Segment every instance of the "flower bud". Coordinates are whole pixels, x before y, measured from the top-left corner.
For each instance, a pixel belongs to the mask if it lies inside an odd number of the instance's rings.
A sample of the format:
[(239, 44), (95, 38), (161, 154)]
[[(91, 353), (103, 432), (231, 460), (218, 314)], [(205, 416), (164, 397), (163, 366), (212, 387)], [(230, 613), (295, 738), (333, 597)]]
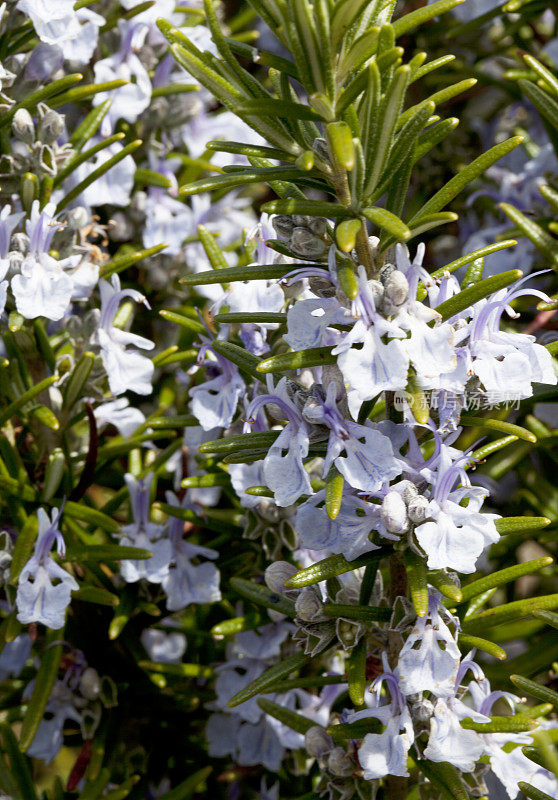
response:
[(323, 603), (319, 591), (312, 587), (307, 587), (302, 590), (297, 598), (295, 605), (297, 616), (302, 620), (308, 622), (316, 622), (328, 619), (323, 612)]
[(305, 227), (295, 227), (293, 231), (290, 244), (293, 252), (307, 258), (318, 258), (324, 255), (328, 248), (328, 244)]
[(357, 621), (339, 618), (336, 624), (336, 633), (339, 640), (344, 649), (349, 650), (359, 641), (364, 631), (363, 624)]
[(312, 217), (306, 226), (315, 234), (319, 236), (325, 236), (327, 232), (327, 220), (322, 217)]
[(409, 285), (406, 277), (401, 271), (395, 270), (384, 280), (385, 294), (388, 300), (396, 306), (400, 306), (407, 300), (409, 292)]
[(309, 228), (312, 222), (313, 218), (309, 216), (305, 215), (296, 215), (296, 214), (292, 216), (294, 227), (305, 227)]
[(382, 304), (384, 296), (384, 287), (380, 281), (373, 279), (368, 281), (368, 287), (373, 297), (375, 306), (376, 308), (380, 308)]
[(23, 253), (18, 250), (11, 250), (7, 255), (7, 259), (9, 264), (8, 271), (5, 277), (9, 279), (20, 272), (24, 257)]
[(69, 227), (74, 231), (78, 231), (87, 226), (90, 221), (90, 215), (85, 207), (81, 206), (77, 206), (69, 210), (66, 215), (66, 219)]
[(280, 594), (285, 594), (285, 583), (287, 579), (297, 572), (297, 569), (290, 563), (283, 561), (278, 561), (269, 565), (266, 569), (264, 575), (264, 579), (267, 586), (271, 591)]
[(272, 222), (273, 227), (278, 237), (285, 239), (289, 239), (295, 226), (292, 216), (284, 215), (277, 215), (273, 217)]
[(79, 685), (80, 693), (86, 698), (92, 700), (96, 699), (99, 695), (101, 690), (101, 682), (97, 671), (91, 667), (87, 667), (82, 674)]
[(428, 513), (429, 501), (423, 495), (418, 495), (409, 502), (408, 509), (408, 514), (409, 518), (413, 523), (418, 524), (422, 523), (427, 517)]
[(389, 491), (386, 495), (382, 503), (381, 512), (381, 518), (387, 530), (392, 533), (400, 534), (406, 531), (408, 527), (407, 510), (402, 496), (397, 491)]
[(329, 280), (318, 277), (311, 277), (309, 280), (310, 290), (316, 295), (321, 298), (326, 298), (335, 296), (336, 290)]
[(394, 264), (388, 263), (381, 268), (379, 277), (381, 282), (385, 285), (385, 283), (388, 278), (393, 272), (397, 271), (397, 267)]
[(41, 170), (52, 177), (56, 176), (58, 167), (54, 155), (52, 148), (48, 145), (41, 145), (39, 149), (39, 165)]
[(419, 722), (426, 722), (433, 716), (434, 710), (434, 704), (429, 700), (424, 698), (412, 703), (411, 708), (411, 715), (413, 719)]
[(9, 581), (12, 560), (13, 544), (10, 535), (5, 531), (0, 531), (0, 585)]
[(305, 735), (305, 749), (311, 757), (322, 759), (335, 748), (333, 739), (327, 733), (323, 727), (317, 725), (308, 729)]
[(15, 136), (20, 140), (28, 144), (32, 144), (35, 140), (35, 127), (30, 113), (25, 109), (21, 108), (15, 113), (12, 123), (12, 128)]
[(328, 769), (335, 775), (341, 777), (347, 777), (353, 774), (354, 770), (354, 767), (347, 753), (343, 747), (336, 747), (329, 753), (328, 760)]
[(51, 144), (57, 141), (64, 131), (65, 125), (65, 116), (60, 114), (49, 108), (44, 115), (40, 123), (40, 128), (39, 139), (45, 144)]
[(418, 492), (415, 484), (408, 480), (401, 480), (397, 485), (397, 490), (401, 495), (405, 503), (408, 504), (417, 496)]

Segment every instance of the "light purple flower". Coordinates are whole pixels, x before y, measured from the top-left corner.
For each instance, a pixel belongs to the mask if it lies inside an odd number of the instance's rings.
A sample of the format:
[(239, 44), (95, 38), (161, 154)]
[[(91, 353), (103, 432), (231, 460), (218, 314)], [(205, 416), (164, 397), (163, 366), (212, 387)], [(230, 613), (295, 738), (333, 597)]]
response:
[(59, 44), (75, 38), (80, 34), (80, 26), (77, 14), (74, 10), (74, 0), (57, 0), (54, 4), (48, 0), (20, 0), (17, 4), (18, 9), (29, 16), (41, 41), (50, 44)]
[(417, 618), (415, 625), (405, 641), (398, 658), (398, 671), (401, 690), (406, 695), (427, 691), (438, 697), (453, 696), (461, 656), (455, 637), (450, 631), (447, 622), (456, 626), (457, 620), (441, 604), (441, 597), (438, 592), (430, 589), (428, 612), (426, 616)]
[(51, 519), (43, 508), (39, 508), (37, 513), (38, 521), (38, 534), (33, 555), (25, 565), (20, 573), (16, 598), (16, 603), (18, 611), (17, 620), (23, 624), (37, 622), (55, 630), (64, 627), (66, 609), (71, 599), (71, 592), (77, 590), (79, 586), (75, 579), (50, 558), (51, 546), (56, 542), (58, 555), (65, 555), (65, 544), (58, 526), (62, 510), (53, 509)]
[[(200, 604), (216, 602), (221, 599), (221, 593), (219, 587), (220, 576), (218, 568), (213, 564), (206, 562), (194, 564), (192, 559), (201, 558), (215, 560), (219, 555), (217, 551), (198, 545), (189, 542), (183, 538), (184, 523), (179, 519), (171, 517), (169, 521), (168, 533), (171, 549), (169, 569), (162, 582), (162, 586), (167, 596), (167, 608), (171, 611), (179, 611), (191, 604)], [(178, 499), (172, 493), (166, 492), (167, 503), (172, 505), (179, 506)]]
[(147, 559), (135, 560), (128, 559), (121, 562), (121, 575), (127, 583), (134, 583), (143, 578), (153, 583), (160, 584), (168, 574), (171, 557), (171, 545), (169, 539), (165, 537), (163, 526), (150, 522), (150, 490), (154, 475), (150, 472), (145, 478), (137, 480), (128, 472), (124, 477), (129, 491), (133, 523), (123, 526), (121, 532), (121, 544), (151, 551), (153, 556)]
[(146, 628), (141, 632), (140, 640), (147, 652), (150, 660), (157, 663), (168, 664), (179, 664), (186, 649), (186, 637), (181, 632), (172, 632), (168, 633), (158, 628)]
[(130, 123), (134, 123), (150, 104), (152, 88), (148, 73), (136, 54), (136, 50), (142, 46), (149, 27), (134, 20), (127, 22), (120, 19), (119, 24), (121, 39), (120, 50), (94, 64), (95, 83), (101, 83), (121, 79), (128, 81), (125, 85), (117, 89), (96, 94), (93, 99), (94, 107), (109, 99), (113, 100), (112, 105), (103, 121), (102, 130), (103, 135), (109, 135), (120, 118)]
[(149, 350), (155, 346), (153, 342), (141, 336), (114, 327), (114, 321), (120, 302), (127, 297), (150, 307), (145, 297), (135, 289), (121, 289), (118, 275), (114, 274), (110, 281), (100, 280), (101, 306), (101, 314), (96, 336), (112, 393), (116, 396), (130, 390), (139, 394), (150, 394), (152, 390), (151, 382), (154, 370), (153, 361), (134, 350), (128, 349), (128, 345)]
[(274, 492), (275, 502), (280, 506), (290, 506), (303, 494), (312, 494), (311, 484), (303, 462), (309, 451), (309, 426), (304, 420), (302, 414), (288, 394), (286, 378), (282, 378), (272, 392), (256, 397), (249, 405), (247, 415), (249, 421), (256, 418), (261, 408), (269, 403), (279, 407), (281, 414), (288, 422), (270, 448), (264, 460), (263, 473), (266, 485)]
[[(429, 569), (453, 569), (462, 573), (473, 573), (477, 559), (485, 548), (499, 539), (499, 535), (495, 525), (495, 520), (499, 519), (499, 515), (479, 512), (488, 491), (480, 487), (473, 487), (460, 464), (469, 457), (465, 453), (450, 466), (440, 464), (434, 479), (434, 492), (427, 511), (427, 520), (416, 527), (415, 534), (420, 545), (427, 555), (427, 564)], [(453, 486), (459, 477), (463, 486), (453, 490)], [(469, 499), (466, 507), (460, 504), (465, 498)]]

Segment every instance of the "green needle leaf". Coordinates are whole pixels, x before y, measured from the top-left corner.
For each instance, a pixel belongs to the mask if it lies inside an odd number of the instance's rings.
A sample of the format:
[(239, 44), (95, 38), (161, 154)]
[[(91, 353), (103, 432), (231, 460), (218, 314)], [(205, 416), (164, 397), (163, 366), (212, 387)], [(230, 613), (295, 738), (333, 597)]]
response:
[(511, 423), (499, 420), (481, 417), (473, 417), (463, 414), (460, 419), (460, 423), (466, 426), (480, 427), (503, 432), (514, 435), (521, 439), (535, 443), (537, 439), (533, 433), (522, 427)]
[(465, 634), (460, 634), (458, 640), (459, 644), (463, 646), (467, 650), (474, 648), (481, 650), (498, 659), (499, 660), (505, 660), (507, 657), (505, 650), (498, 645), (492, 642), (482, 638)]
[(37, 674), (31, 696), (22, 723), (19, 742), (20, 751), (25, 752), (32, 742), (40, 725), (56, 679), (63, 650), (63, 631), (57, 631), (47, 630), (45, 641), (45, 648)]
[(303, 735), (312, 727), (316, 725), (315, 721), (309, 719), (300, 714), (274, 702), (266, 698), (258, 698), (257, 702), (260, 708), (266, 713), (293, 730)]
[(411, 237), (411, 231), (407, 225), (394, 214), (386, 209), (375, 207), (373, 208), (366, 208), (362, 209), (362, 214), (371, 222), (389, 233), (395, 238), (405, 241)]
[(552, 522), (546, 517), (526, 517), (508, 517), (495, 520), (495, 525), (498, 531), (502, 536), (510, 533), (538, 530), (547, 526)]
[(530, 695), (540, 700), (544, 703), (551, 703), (554, 708), (558, 709), (558, 693), (531, 680), (518, 675), (510, 675), (511, 682), (522, 692)]
[(551, 796), (544, 792), (538, 789), (530, 784), (523, 781), (519, 781), (517, 785), (523, 794), (530, 800), (554, 800)]
[(426, 215), (439, 211), (450, 202), (470, 183), (485, 172), (490, 166), (513, 150), (523, 141), (523, 137), (517, 136), (509, 139), (495, 146), (465, 167), (456, 175), (425, 204), (410, 220), (409, 224), (417, 222)]
[(390, 621), (392, 614), (391, 608), (367, 606), (338, 604), (336, 603), (328, 603), (323, 606), (323, 611), (328, 617), (338, 618), (340, 617), (352, 620), (365, 622), (380, 621)]
[(300, 669), (311, 661), (311, 656), (303, 653), (298, 653), (271, 667), (267, 670), (247, 687), (236, 694), (230, 699), (227, 705), (232, 708), (240, 705), (260, 693), (264, 692), (275, 683), (284, 680), (295, 671)]
[(332, 520), (336, 519), (339, 513), (341, 507), (344, 483), (344, 478), (335, 466), (336, 465), (332, 465), (327, 476), (325, 490), (325, 507), (328, 517)]
[(551, 262), (558, 269), (558, 240), (554, 238), (544, 231), (537, 223), (530, 219), (517, 209), (509, 204), (501, 202), (500, 206), (504, 212)]
[(230, 581), (231, 587), (242, 597), (256, 604), (276, 611), (290, 617), (296, 617), (295, 605), (293, 601), (276, 593), (271, 591), (267, 586), (256, 584), (238, 577), (233, 577)]
[(349, 696), (354, 705), (361, 706), (364, 702), (365, 692), (369, 682), (366, 677), (366, 671), (367, 651), (366, 638), (363, 638), (354, 646), (350, 654), (348, 664), (348, 676)]
[(536, 559), (501, 570), (476, 580), (463, 587), (461, 591), (461, 600), (458, 602), (466, 602), (476, 596), (480, 595), (489, 590), (515, 580), (523, 576), (536, 572), (549, 566), (553, 563), (553, 558), (549, 556)]
[(407, 575), (410, 593), (413, 606), (418, 617), (424, 617), (428, 611), (428, 594), (426, 565), (423, 559), (416, 554), (409, 551), (407, 555)]
[(68, 548), (63, 560), (71, 562), (93, 562), (108, 561), (131, 560), (143, 560), (151, 558), (153, 554), (148, 550), (129, 546), (111, 545), (85, 545), (81, 546), (72, 546)]
[(2, 722), (0, 725), (0, 740), (2, 743), (2, 753), (7, 759), (9, 772), (11, 776), (15, 781), (21, 800), (37, 800), (37, 795), (35, 791), (33, 778), (29, 766), (27, 759), (23, 756), (19, 748), (17, 739), (16, 739), (11, 727), (8, 723)]
[(558, 607), (558, 593), (549, 595), (525, 599), (501, 605), (497, 607), (488, 609), (468, 617), (463, 623), (463, 629), (467, 632), (494, 626), (508, 621), (522, 619), (531, 616), (535, 610), (551, 610)]
[(519, 270), (512, 270), (493, 276), (487, 278), (463, 290), (439, 305), (435, 308), (442, 316), (443, 321), (448, 319), (482, 299), (483, 299), (517, 281), (524, 274)]
[(285, 583), (286, 588), (301, 588), (321, 582), (369, 564), (377, 562), (386, 555), (387, 551), (377, 550), (372, 553), (360, 557), (350, 562), (346, 560), (344, 556), (340, 554), (330, 556), (317, 563), (298, 572), (289, 578)]
[(257, 369), (258, 373), (271, 374), (317, 366), (329, 365), (337, 363), (337, 357), (331, 354), (332, 347), (319, 347), (299, 351), (295, 351), (265, 359), (259, 362)]
[(229, 267), (225, 270), (212, 270), (186, 276), (180, 279), (180, 283), (186, 285), (205, 285), (221, 283), (228, 283), (238, 281), (270, 279), (282, 278), (295, 268), (308, 265), (292, 264), (279, 264), (277, 265), (251, 266), (235, 267)]
[(533, 730), (538, 727), (538, 723), (534, 720), (520, 715), (514, 716), (492, 716), (490, 723), (475, 722), (470, 718), (466, 718), (461, 721), (461, 727), (467, 730), (472, 730), (481, 733), (495, 733), (518, 732), (524, 732)]
[(422, 25), (437, 16), (446, 13), (464, 1), (465, 0), (439, 0), (429, 5), (419, 8), (401, 17), (392, 23), (395, 37), (397, 38), (406, 33)]
[(330, 725), (327, 729), (327, 733), (333, 738), (336, 743), (344, 745), (351, 739), (363, 739), (369, 733), (380, 733), (382, 728), (381, 722), (373, 717), (366, 717), (351, 723), (343, 723)]
[(33, 400), (44, 391), (54, 384), (58, 379), (57, 374), (44, 379), (24, 393), (0, 412), (0, 428), (4, 426), (10, 419), (23, 409), (25, 405)]

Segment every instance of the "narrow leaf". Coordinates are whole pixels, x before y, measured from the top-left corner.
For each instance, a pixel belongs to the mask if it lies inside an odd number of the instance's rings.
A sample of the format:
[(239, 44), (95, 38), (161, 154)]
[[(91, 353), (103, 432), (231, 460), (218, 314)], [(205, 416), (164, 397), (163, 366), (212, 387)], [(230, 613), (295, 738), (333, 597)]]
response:
[(260, 708), (267, 714), (278, 720), (282, 724), (303, 735), (312, 727), (316, 725), (315, 721), (307, 718), (300, 714), (274, 702), (266, 698), (258, 698), (257, 702)]
[(242, 597), (256, 604), (276, 611), (290, 617), (296, 616), (295, 605), (293, 601), (272, 591), (266, 586), (236, 577), (230, 579), (230, 586)]
[(337, 357), (331, 354), (331, 347), (318, 347), (305, 350), (297, 351), (270, 357), (259, 362), (257, 369), (258, 373), (271, 374), (312, 367), (333, 364), (337, 364)]
[(260, 693), (265, 691), (271, 685), (286, 678), (290, 675), (310, 662), (312, 656), (302, 653), (298, 653), (285, 659), (267, 670), (248, 686), (233, 696), (229, 701), (227, 705), (232, 708), (240, 705)]
[(529, 574), (536, 572), (549, 566), (553, 563), (553, 557), (547, 556), (530, 561), (497, 571), (474, 581), (463, 587), (461, 591), (462, 596), (460, 602), (467, 602), (472, 598), (498, 586), (514, 581), (523, 576)]
[(449, 319), (475, 303), (508, 286), (518, 280), (524, 274), (519, 270), (511, 270), (487, 278), (463, 290), (439, 305), (435, 308), (441, 315), (444, 321)]
[(470, 183), (485, 172), (490, 166), (513, 150), (521, 143), (523, 137), (515, 136), (493, 147), (465, 167), (456, 175), (441, 189), (414, 215), (409, 224), (417, 222), (426, 215), (439, 211), (450, 202)]
[(377, 550), (373, 552), (349, 562), (340, 554), (330, 556), (317, 563), (298, 572), (289, 578), (285, 583), (286, 588), (301, 588), (318, 583), (378, 561), (387, 553)]
[(22, 723), (19, 742), (20, 751), (24, 752), (31, 745), (42, 719), (56, 679), (63, 650), (63, 631), (48, 631), (46, 635), (45, 648), (37, 674), (33, 688)]

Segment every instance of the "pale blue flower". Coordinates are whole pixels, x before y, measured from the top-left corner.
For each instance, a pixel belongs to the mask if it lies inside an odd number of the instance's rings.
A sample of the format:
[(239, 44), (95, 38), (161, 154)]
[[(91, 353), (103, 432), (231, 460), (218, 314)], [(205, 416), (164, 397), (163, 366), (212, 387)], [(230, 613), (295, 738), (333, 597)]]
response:
[[(371, 707), (359, 712), (350, 713), (346, 720), (350, 722), (372, 717), (378, 719), (385, 727), (382, 733), (369, 733), (365, 735), (361, 746), (358, 751), (358, 759), (364, 771), (364, 779), (371, 780), (381, 778), (387, 775), (408, 776), (407, 759), (409, 750), (414, 741), (414, 730), (406, 699), (400, 688), (397, 674), (390, 671), (384, 654), (384, 672), (374, 681), (367, 699)], [(391, 700), (386, 704), (380, 704), (382, 687), (385, 683)]]
[(134, 583), (143, 578), (153, 583), (160, 584), (168, 574), (171, 555), (171, 543), (164, 534), (163, 526), (150, 522), (150, 491), (153, 478), (152, 472), (139, 480), (127, 472), (125, 479), (129, 492), (133, 523), (123, 526), (121, 532), (121, 544), (148, 550), (152, 553), (152, 557), (147, 559), (135, 560), (128, 559), (121, 562), (121, 575), (127, 583)]
[[(227, 713), (217, 713), (210, 717), (206, 730), (209, 754), (216, 757), (231, 755), (241, 766), (253, 766), (261, 764), (273, 771), (278, 771), (287, 749), (301, 749), (304, 745), (304, 737), (279, 721), (264, 714), (255, 697), (232, 709), (228, 709), (226, 704), (234, 694), (244, 688), (276, 661), (281, 652), (281, 645), (292, 632), (292, 624), (281, 622), (264, 626), (255, 631), (249, 631), (238, 634), (229, 650), (229, 659), (217, 668), (218, 675), (215, 687), (218, 699), (210, 706), (219, 711), (227, 709)], [(303, 690), (292, 690), (285, 693), (268, 695), (271, 700), (287, 708), (298, 712), (320, 725), (326, 725), (329, 718), (329, 709), (339, 692), (339, 687), (326, 687), (322, 697), (311, 694)]]
[(205, 381), (192, 387), (190, 391), (190, 407), (193, 414), (199, 421), (202, 428), (207, 431), (216, 428), (227, 428), (232, 422), (239, 400), (245, 391), (245, 385), (236, 365), (212, 350), (210, 344), (210, 340), (206, 337), (201, 337), (204, 343), (199, 352), (197, 365), (205, 367)]
[(162, 630), (155, 628), (147, 628), (142, 631), (140, 638), (141, 642), (146, 650), (151, 661), (164, 664), (179, 664), (186, 649), (186, 637), (180, 632), (172, 632), (168, 633)]
[(456, 697), (439, 698), (436, 702), (432, 719), (428, 744), (424, 751), (424, 757), (434, 762), (448, 762), (464, 772), (471, 772), (476, 768), (476, 763), (485, 752), (485, 745), (480, 735), (474, 731), (465, 729), (460, 724), (461, 720), (470, 717), (474, 722), (485, 723), (490, 722), (490, 717), (477, 712)]
[[(477, 559), (485, 548), (499, 540), (499, 535), (495, 525), (495, 520), (499, 519), (499, 515), (479, 512), (488, 491), (480, 487), (472, 487), (461, 463), (471, 457), (464, 453), (453, 464), (447, 465), (440, 464), (434, 478), (434, 491), (427, 510), (427, 521), (417, 526), (415, 530), (416, 538), (427, 556), (428, 569), (453, 569), (462, 573), (473, 573)], [(461, 488), (452, 489), (459, 477), (462, 484)], [(468, 505), (464, 506), (459, 503), (467, 497)]]
[(94, 415), (97, 422), (97, 426), (101, 428), (109, 424), (115, 425), (120, 435), (126, 438), (130, 437), (139, 426), (145, 422), (145, 416), (142, 411), (138, 408), (130, 406), (128, 398), (122, 397), (104, 403), (98, 406), (94, 410)]
[[(130, 197), (133, 189), (136, 164), (132, 155), (127, 155), (84, 189), (82, 193), (72, 202), (72, 206), (82, 205), (88, 208), (94, 208), (104, 205), (123, 207), (130, 205)], [(76, 186), (96, 169), (100, 167), (113, 157), (121, 152), (123, 147), (120, 143), (116, 142), (103, 149), (85, 163), (78, 165), (64, 183), (65, 192)], [(103, 141), (102, 136), (96, 136), (91, 139), (90, 144), (95, 145)], [(158, 244), (167, 240), (159, 239)]]
[(265, 483), (274, 493), (275, 501), (279, 506), (290, 506), (303, 494), (312, 494), (311, 484), (303, 462), (308, 454), (309, 444), (309, 426), (303, 418), (302, 414), (288, 394), (286, 379), (282, 378), (270, 394), (266, 394), (256, 397), (250, 404), (247, 411), (248, 428), (251, 420), (255, 419), (263, 406), (270, 404), (277, 405), (288, 422), (270, 448), (264, 460), (263, 471)]
[(14, 230), (24, 216), (23, 212), (12, 214), (10, 205), (5, 205), (0, 212), (0, 314), (4, 309), (7, 297), (8, 281), (3, 280), (8, 271), (10, 265), (9, 260), (6, 258), (10, 249), (10, 242), (12, 234)]
[(379, 547), (370, 541), (370, 534), (377, 530), (381, 535), (396, 539), (385, 531), (381, 518), (379, 505), (366, 502), (355, 494), (344, 491), (339, 513), (333, 521), (325, 512), (325, 490), (321, 490), (297, 508), (294, 524), (296, 530), (299, 534), (302, 546), (317, 551), (325, 551), (336, 554), (341, 552), (347, 560), (352, 560)]
[(407, 637), (398, 657), (398, 670), (401, 689), (405, 695), (417, 694), (427, 690), (438, 697), (453, 696), (461, 655), (455, 638), (448, 626), (448, 622), (455, 626), (459, 621), (442, 606), (440, 594), (430, 588), (428, 612), (425, 616), (417, 618), (414, 627)]
[(485, 391), (490, 392), (494, 402), (497, 398), (518, 400), (532, 396), (532, 383), (556, 385), (557, 379), (553, 366), (551, 354), (545, 347), (537, 343), (534, 336), (521, 333), (500, 331), (500, 327), (502, 316), (513, 300), (526, 295), (531, 295), (549, 302), (549, 296), (535, 289), (519, 288), (528, 278), (524, 278), (508, 289), (501, 290), (486, 301), (475, 306), (469, 328), (469, 347), (472, 357), (472, 369)]
[(19, 0), (17, 4), (18, 9), (29, 16), (37, 34), (42, 42), (49, 44), (61, 44), (77, 37), (80, 33), (80, 26), (77, 14), (74, 10), (75, 0), (57, 0), (54, 4), (49, 0)]
[(97, 339), (112, 393), (116, 396), (130, 390), (139, 394), (150, 394), (152, 390), (151, 382), (154, 370), (153, 362), (148, 358), (143, 356), (135, 350), (128, 349), (128, 345), (150, 350), (155, 346), (153, 342), (139, 335), (116, 328), (113, 324), (120, 302), (127, 297), (150, 307), (145, 297), (135, 289), (121, 289), (118, 275), (114, 274), (110, 283), (104, 279), (99, 282), (101, 297), (101, 313), (97, 334)]
[(392, 443), (388, 437), (381, 433), (379, 427), (373, 424), (361, 425), (344, 418), (338, 409), (336, 396), (338, 391), (335, 382), (330, 382), (325, 400), (318, 397), (319, 402), (312, 411), (304, 409), (306, 418), (317, 424), (326, 425), (330, 430), (326, 455), (324, 461), (323, 476), (326, 477), (333, 463), (353, 489), (374, 493), (402, 472), (403, 462), (395, 456)]
[(71, 599), (71, 592), (78, 589), (79, 585), (71, 575), (54, 562), (50, 555), (52, 545), (56, 542), (58, 555), (62, 557), (65, 553), (65, 544), (58, 526), (62, 510), (53, 509), (51, 519), (43, 508), (39, 508), (37, 513), (38, 521), (38, 534), (33, 555), (25, 565), (20, 573), (16, 598), (16, 603), (18, 611), (17, 620), (23, 624), (37, 622), (55, 630), (64, 627), (66, 609)]
[(120, 79), (127, 80), (126, 84), (109, 92), (100, 92), (93, 97), (93, 106), (99, 105), (108, 99), (112, 99), (112, 105), (103, 120), (102, 129), (103, 135), (109, 135), (120, 118), (130, 123), (134, 123), (150, 104), (152, 88), (148, 73), (136, 54), (136, 50), (142, 46), (149, 27), (134, 20), (129, 21), (120, 20), (118, 24), (121, 37), (120, 50), (94, 64), (95, 83), (102, 83)]
[(32, 643), (28, 634), (19, 634), (13, 641), (5, 643), (0, 655), (0, 681), (5, 681), (9, 676), (17, 678), (22, 670), (31, 653)]
[[(193, 563), (193, 559), (200, 558), (215, 560), (219, 555), (217, 551), (198, 545), (189, 542), (183, 538), (184, 522), (172, 516), (169, 521), (168, 533), (171, 549), (170, 562), (168, 572), (162, 582), (162, 586), (167, 596), (167, 608), (171, 611), (182, 610), (192, 603), (199, 604), (218, 602), (221, 598), (221, 593), (219, 587), (220, 576), (218, 568), (213, 564), (206, 562), (197, 564)], [(178, 499), (169, 491), (166, 496), (168, 504), (179, 506)]]

